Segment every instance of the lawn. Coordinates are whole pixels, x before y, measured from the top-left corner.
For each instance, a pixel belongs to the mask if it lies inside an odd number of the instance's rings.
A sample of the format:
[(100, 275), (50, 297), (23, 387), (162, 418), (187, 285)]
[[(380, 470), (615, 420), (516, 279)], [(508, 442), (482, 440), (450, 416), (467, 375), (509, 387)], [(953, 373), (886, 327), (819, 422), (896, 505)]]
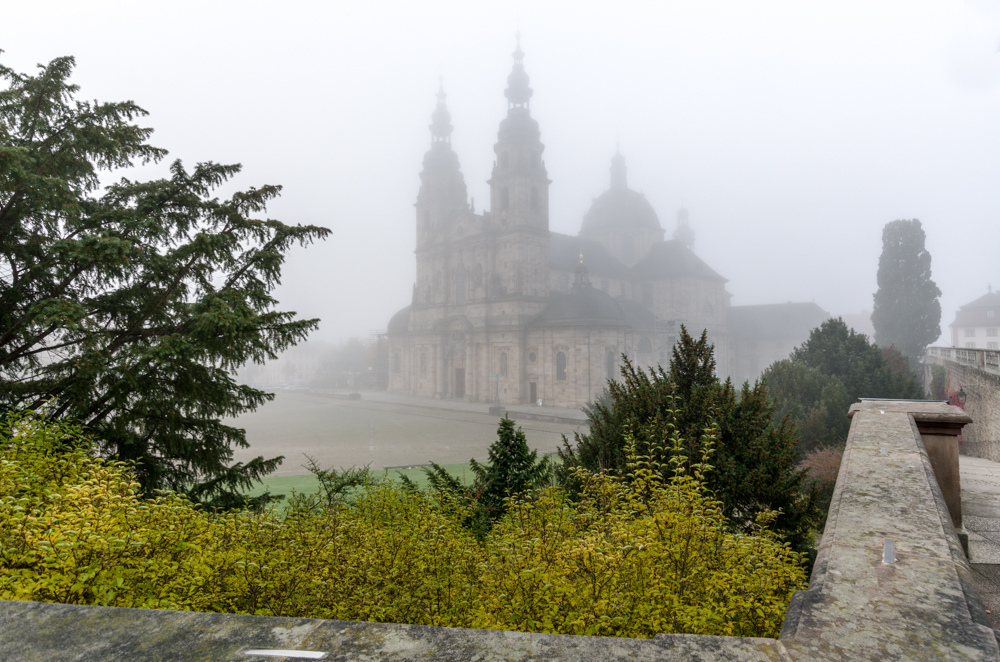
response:
[[(276, 494), (283, 494), (287, 499), (293, 492), (302, 493), (308, 493), (315, 492), (319, 487), (317, 479), (311, 473), (286, 476), (268, 476), (257, 486), (248, 492), (248, 496), (257, 496), (267, 491)], [(392, 479), (399, 479), (400, 475), (405, 476), (421, 487), (427, 485), (427, 478), (421, 466), (411, 465), (405, 467), (391, 468), (378, 472), (372, 472), (377, 476), (382, 475)], [(471, 482), (472, 474), (468, 463), (459, 463), (442, 465), (448, 472), (462, 480)], [(277, 506), (282, 508), (284, 500)]]

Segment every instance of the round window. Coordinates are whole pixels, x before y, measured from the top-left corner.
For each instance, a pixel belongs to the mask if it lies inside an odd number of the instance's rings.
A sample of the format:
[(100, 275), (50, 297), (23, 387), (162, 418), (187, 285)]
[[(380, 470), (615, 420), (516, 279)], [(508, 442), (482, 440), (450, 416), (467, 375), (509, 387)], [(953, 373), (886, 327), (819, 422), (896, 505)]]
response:
[(529, 358), (529, 362), (534, 363), (536, 362), (536, 357), (537, 359), (535, 352), (530, 352), (528, 358)]

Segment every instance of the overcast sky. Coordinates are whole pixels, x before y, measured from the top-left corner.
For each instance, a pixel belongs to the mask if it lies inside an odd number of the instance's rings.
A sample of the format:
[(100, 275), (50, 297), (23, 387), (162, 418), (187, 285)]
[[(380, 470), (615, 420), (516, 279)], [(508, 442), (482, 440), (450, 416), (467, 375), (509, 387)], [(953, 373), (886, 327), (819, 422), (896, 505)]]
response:
[(454, 127), (452, 141), (478, 212), (486, 206), (497, 126), (507, 110), (503, 93), (518, 29), (533, 90), (532, 112), (539, 122), (551, 184), (550, 229), (575, 235), (592, 199), (608, 187), (608, 164), (617, 144), (627, 159), (629, 186), (645, 193), (670, 236), (679, 206), (688, 208), (698, 254), (727, 279), (733, 305), (812, 300), (834, 315), (871, 310), (883, 224), (902, 217), (922, 220), (942, 297), (944, 332), (958, 307), (1000, 283), (1000, 2), (800, 2), (427, 2), (51, 2), (7, 2), (0, 23), (1, 62), (23, 72), (60, 55), (75, 55), (82, 98), (112, 101), (131, 99), (149, 111), (154, 144), (170, 150), (168, 161), (142, 174), (159, 177), (172, 159), (243, 163), (235, 189), (269, 183), (285, 186), (269, 215), (284, 221), (321, 224), (334, 230), (328, 241), (291, 253), (278, 294), (284, 308), (324, 320), (316, 337), (332, 341), (384, 328), (391, 314), (409, 302), (415, 269), (415, 201), (439, 76), (443, 76)]

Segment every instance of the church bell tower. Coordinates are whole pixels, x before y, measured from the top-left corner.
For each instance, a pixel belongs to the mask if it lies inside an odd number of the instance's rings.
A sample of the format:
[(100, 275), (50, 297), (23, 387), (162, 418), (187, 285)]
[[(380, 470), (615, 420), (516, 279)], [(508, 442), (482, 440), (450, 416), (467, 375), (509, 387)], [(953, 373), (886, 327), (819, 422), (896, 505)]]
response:
[(508, 103), (507, 115), (501, 122), (494, 150), (496, 157), (490, 181), (492, 221), (501, 249), (498, 253), (501, 258), (497, 271), (502, 281), (494, 294), (501, 294), (544, 297), (548, 295), (549, 181), (542, 156), (544, 150), (537, 121), (530, 115), (530, 100), (533, 94), (523, 62), (524, 55), (518, 40), (512, 70), (508, 78), (505, 93)]
[(446, 96), (442, 85), (437, 94), (437, 101), (430, 126), (432, 139), (430, 149), (426, 152), (420, 177), (421, 183), (416, 202), (417, 280), (414, 290), (414, 304), (447, 304), (453, 300), (450, 285), (452, 276), (446, 246), (453, 238), (454, 229), (459, 222), (470, 215), (466, 186), (457, 157), (450, 143), (452, 128), (450, 115), (445, 104)]

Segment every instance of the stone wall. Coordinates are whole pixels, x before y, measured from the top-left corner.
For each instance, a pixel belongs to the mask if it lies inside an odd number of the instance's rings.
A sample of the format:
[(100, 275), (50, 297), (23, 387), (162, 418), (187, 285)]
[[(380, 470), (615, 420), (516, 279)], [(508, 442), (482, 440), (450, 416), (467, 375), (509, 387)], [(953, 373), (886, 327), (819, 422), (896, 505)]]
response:
[(933, 347), (928, 349), (925, 359), (925, 386), (929, 391), (932, 377), (932, 365), (942, 365), (947, 371), (947, 387), (950, 392), (958, 392), (964, 399), (963, 407), (974, 421), (962, 429), (961, 452), (965, 455), (1000, 462), (1000, 373), (995, 370), (993, 360), (1000, 352)]

